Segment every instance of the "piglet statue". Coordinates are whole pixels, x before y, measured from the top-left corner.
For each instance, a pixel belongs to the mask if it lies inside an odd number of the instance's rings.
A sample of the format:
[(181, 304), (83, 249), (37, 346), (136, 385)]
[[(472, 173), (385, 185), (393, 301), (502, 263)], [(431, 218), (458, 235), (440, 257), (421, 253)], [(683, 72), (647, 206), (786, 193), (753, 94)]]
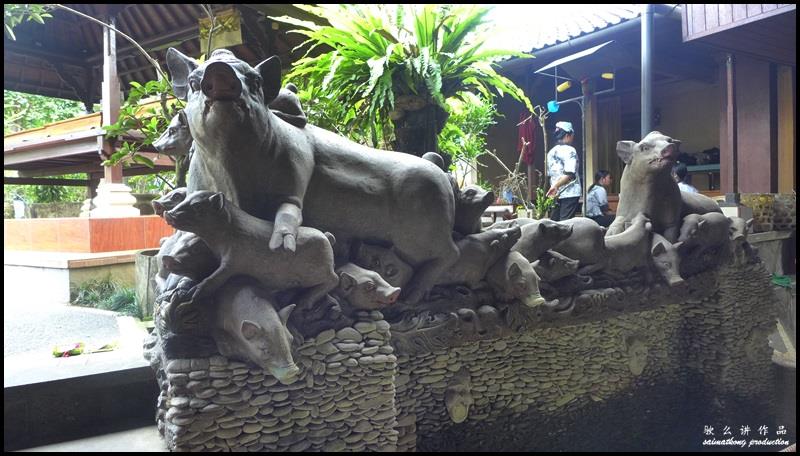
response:
[(293, 360), (292, 353), (292, 345), (293, 337), (287, 327), (288, 320), (296, 305), (292, 304), (277, 311), (269, 294), (258, 286), (256, 282), (249, 278), (239, 277), (228, 282), (216, 293), (217, 310), (213, 335), (220, 353), (227, 357), (251, 362), (266, 370), (284, 384), (290, 384), (296, 381), (300, 370)]

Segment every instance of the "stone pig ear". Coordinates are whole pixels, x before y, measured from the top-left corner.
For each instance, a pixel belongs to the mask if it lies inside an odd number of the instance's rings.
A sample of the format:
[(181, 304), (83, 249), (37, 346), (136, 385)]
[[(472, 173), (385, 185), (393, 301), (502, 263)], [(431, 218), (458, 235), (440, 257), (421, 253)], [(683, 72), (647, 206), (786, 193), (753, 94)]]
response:
[(178, 113), (179, 121), (181, 125), (188, 125), (188, 120), (186, 116), (186, 114), (184, 110), (180, 110)]
[(196, 69), (198, 65), (195, 60), (183, 54), (175, 48), (169, 48), (166, 55), (166, 59), (169, 70), (172, 77), (172, 84), (174, 93), (177, 98), (186, 101), (188, 92), (188, 77), (190, 73)]
[(357, 285), (356, 279), (351, 275), (343, 271), (340, 275), (340, 287), (343, 292), (348, 293)]
[(251, 340), (257, 336), (262, 329), (261, 326), (256, 323), (249, 320), (243, 320), (241, 326), (241, 332), (244, 338), (248, 340)]
[(753, 218), (749, 218), (745, 223), (746, 231), (750, 231), (752, 227), (753, 223)]
[(618, 155), (623, 161), (626, 164), (630, 164), (637, 143), (633, 141), (617, 141), (616, 151)]
[(272, 56), (256, 66), (255, 70), (258, 71), (262, 78), (263, 83), (264, 101), (267, 104), (274, 100), (279, 94), (281, 87), (281, 60), (276, 56)]
[(283, 325), (283, 326), (287, 326), (288, 320), (292, 312), (296, 307), (296, 304), (292, 304), (290, 305), (285, 307), (278, 312), (279, 317)]
[(218, 192), (213, 194), (213, 195), (209, 197), (209, 200), (212, 205), (212, 207), (218, 211), (222, 211), (224, 207), (224, 196), (219, 192)]
[(508, 274), (509, 278), (515, 278), (521, 276), (522, 272), (518, 264), (516, 263), (512, 263), (509, 268)]
[(658, 256), (663, 254), (666, 252), (666, 248), (663, 243), (664, 242), (659, 242), (653, 247), (652, 251), (652, 255), (654, 256)]
[(698, 223), (697, 227), (702, 230), (706, 224), (706, 220), (702, 220)]
[(685, 242), (681, 241), (679, 242), (675, 242), (677, 243), (673, 244), (673, 247), (677, 249), (680, 249), (684, 243)]

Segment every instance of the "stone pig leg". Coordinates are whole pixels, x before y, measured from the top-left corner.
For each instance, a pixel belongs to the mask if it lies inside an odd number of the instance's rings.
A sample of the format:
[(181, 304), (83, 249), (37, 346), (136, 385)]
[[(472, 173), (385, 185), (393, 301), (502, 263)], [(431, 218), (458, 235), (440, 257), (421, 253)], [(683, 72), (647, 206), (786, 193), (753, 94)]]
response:
[(310, 288), (302, 292), (296, 300), (299, 308), (312, 310), (314, 304), (339, 285), (339, 277), (334, 273), (332, 273), (325, 282)]
[(269, 243), (269, 248), (273, 251), (282, 246), (288, 251), (295, 252), (296, 248), (296, 241), (298, 234), (298, 229), (302, 222), (302, 218), (301, 209), (296, 205), (292, 203), (283, 203), (276, 212), (274, 230)]
[(625, 229), (625, 218), (622, 216), (617, 216), (607, 230), (604, 236), (608, 236), (622, 233)]
[(207, 296), (209, 296), (227, 282), (231, 277), (232, 275), (224, 260), (220, 265), (218, 269), (214, 271), (211, 275), (195, 286), (193, 291), (191, 293), (191, 298), (194, 303), (200, 298)]
[(404, 301), (409, 304), (417, 304), (433, 286), (444, 271), (454, 263), (459, 258), (459, 250), (453, 242), (451, 237), (439, 243), (430, 245), (440, 245), (442, 248), (434, 258), (424, 263), (418, 267), (408, 285), (403, 289)]

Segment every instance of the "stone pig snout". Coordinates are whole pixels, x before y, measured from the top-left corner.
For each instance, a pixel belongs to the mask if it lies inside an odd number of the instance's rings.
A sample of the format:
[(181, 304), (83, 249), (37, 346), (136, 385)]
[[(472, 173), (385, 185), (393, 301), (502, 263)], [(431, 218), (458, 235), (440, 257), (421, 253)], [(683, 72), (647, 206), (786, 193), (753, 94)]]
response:
[(242, 91), (242, 85), (237, 75), (228, 63), (221, 62), (212, 62), (205, 70), (201, 83), (201, 88), (205, 96), (211, 100), (230, 101), (238, 99)]

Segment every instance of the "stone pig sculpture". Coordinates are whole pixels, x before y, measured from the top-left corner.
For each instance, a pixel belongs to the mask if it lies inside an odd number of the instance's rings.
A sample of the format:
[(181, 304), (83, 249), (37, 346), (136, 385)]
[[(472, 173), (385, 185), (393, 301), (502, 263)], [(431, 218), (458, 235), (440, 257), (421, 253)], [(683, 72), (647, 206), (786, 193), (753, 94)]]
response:
[(413, 274), (412, 268), (397, 256), (393, 248), (386, 248), (358, 242), (354, 248), (355, 252), (353, 261), (359, 266), (369, 269), (376, 272), (390, 284), (393, 286), (402, 288), (411, 278)]
[(682, 199), (687, 198), (687, 210), (700, 210), (713, 209), (714, 201), (702, 195), (684, 196), (670, 174), (678, 156), (680, 142), (657, 131), (652, 131), (638, 143), (631, 141), (618, 141), (617, 146), (617, 153), (626, 165), (623, 171), (620, 183), (620, 197), (615, 219), (607, 231), (606, 236), (620, 234), (629, 226), (636, 215), (642, 213), (649, 217), (652, 223), (654, 232), (661, 234), (670, 242), (677, 242), (684, 203)]
[(559, 224), (572, 227), (572, 235), (562, 242), (552, 248), (553, 251), (578, 261), (581, 266), (585, 266), (604, 263), (607, 258), (604, 239), (605, 233), (605, 228), (601, 226), (591, 219), (583, 217), (575, 217), (571, 219), (560, 221)]
[(544, 219), (521, 225), (522, 234), (519, 241), (510, 250), (520, 252), (530, 263), (536, 261), (546, 251), (552, 248), (571, 236), (573, 228), (572, 226), (561, 224), (548, 219)]
[(521, 235), (520, 227), (506, 229), (490, 230), (466, 236), (457, 242), (459, 253), (459, 260), (450, 268), (442, 274), (439, 281), (441, 285), (465, 284), (472, 288), (477, 287), (480, 281), (484, 279), (490, 267), (509, 252), (510, 248), (517, 243)]
[(187, 194), (187, 190), (186, 187), (180, 187), (171, 191), (162, 197), (152, 201), (152, 205), (156, 214), (157, 215), (163, 217), (163, 213), (174, 208), (178, 204), (184, 200)]
[(671, 244), (665, 237), (653, 232), (651, 244), (651, 260), (653, 265), (663, 279), (671, 286), (675, 286), (684, 282), (680, 275), (680, 257), (677, 251), (681, 248), (681, 243)]
[(610, 226), (606, 234), (608, 236), (620, 234), (630, 225), (637, 214), (646, 214), (651, 220), (654, 232), (661, 233), (671, 242), (677, 241), (680, 221), (681, 202), (680, 191), (672, 176), (671, 172), (679, 154), (680, 142), (653, 130), (638, 143), (631, 141), (618, 141), (617, 146), (617, 153), (625, 164), (620, 183), (620, 196), (615, 219)]
[(471, 392), (471, 387), (470, 374), (468, 368), (462, 367), (459, 371), (452, 376), (444, 394), (445, 406), (451, 419), (455, 423), (460, 423), (465, 421), (468, 416), (470, 407), (474, 404), (474, 399)]
[(208, 191), (198, 191), (189, 194), (183, 202), (164, 214), (165, 220), (172, 226), (180, 230), (194, 233), (202, 238), (220, 262), (219, 268), (197, 285), (194, 294), (194, 299), (210, 294), (235, 275), (247, 275), (256, 278), (265, 286), (272, 289), (309, 288), (296, 302), (303, 307), (309, 307), (337, 285), (339, 280), (333, 270), (332, 240), (316, 229), (303, 227), (298, 231), (297, 252), (280, 251), (274, 252), (267, 248), (267, 241), (273, 230), (273, 224), (250, 215), (229, 202), (222, 194)]
[(182, 156), (189, 155), (193, 141), (184, 110), (180, 110), (171, 120), (167, 128), (152, 145), (161, 153), (172, 156)]
[(181, 243), (177, 244), (175, 248), (168, 254), (163, 255), (161, 258), (163, 268), (169, 273), (187, 277), (197, 282), (202, 280), (210, 275), (219, 267), (219, 263), (204, 241), (194, 234), (190, 233), (186, 233)]
[(569, 258), (553, 250), (548, 250), (536, 261), (532, 263), (534, 270), (541, 279), (547, 282), (553, 282), (559, 279), (576, 273), (579, 265), (579, 261), (574, 259)]
[(690, 214), (683, 218), (682, 224), (680, 230), (679, 241), (683, 242), (683, 249), (689, 251), (697, 248), (701, 251), (724, 244), (729, 239), (732, 220), (720, 213), (710, 212), (701, 215), (697, 214)]
[(476, 185), (469, 185), (460, 191), (456, 198), (454, 231), (466, 236), (466, 235), (477, 233), (481, 230), (481, 217), (487, 207), (491, 205), (495, 198), (494, 193)]
[(173, 252), (181, 249), (181, 245), (186, 241), (191, 234), (181, 231), (176, 231), (173, 235), (163, 238), (162, 239), (161, 245), (156, 259), (159, 270), (154, 278), (159, 295), (160, 294), (167, 290), (166, 281), (170, 273), (164, 266), (163, 259), (164, 256), (169, 255)]
[(352, 263), (348, 263), (336, 269), (339, 279), (339, 286), (334, 290), (334, 294), (345, 299), (355, 308), (369, 310), (381, 309), (395, 304), (400, 294), (400, 288), (394, 287), (385, 281), (378, 272), (363, 268)]
[(214, 328), (212, 333), (221, 354), (225, 356), (251, 362), (266, 370), (283, 384), (290, 384), (296, 381), (300, 370), (293, 360), (292, 353), (293, 337), (287, 327), (288, 320), (296, 305), (292, 304), (276, 311), (273, 299), (263, 290), (247, 278), (236, 278), (224, 285), (217, 294), (217, 309)]
[(746, 221), (739, 217), (730, 217), (731, 223), (729, 233), (729, 237), (731, 241), (731, 250), (734, 256), (734, 260), (741, 263), (745, 262), (749, 254), (752, 254), (752, 250), (747, 242), (746, 243), (748, 232), (752, 229), (753, 218), (749, 219)]
[(729, 237), (732, 241), (737, 242), (741, 242), (746, 241), (748, 233), (752, 228), (753, 219), (752, 218), (745, 221), (745, 220), (739, 217), (730, 217), (731, 224), (730, 225)]
[(505, 257), (494, 264), (487, 273), (487, 281), (500, 299), (505, 301), (517, 299), (525, 305), (532, 308), (540, 305), (546, 302), (539, 292), (539, 278), (531, 265), (523, 255), (518, 252), (510, 251)]
[(216, 50), (202, 65), (171, 47), (166, 55), (176, 97), (187, 100), (185, 111), (195, 144), (195, 156), (190, 166), (189, 191), (201, 189), (221, 191), (237, 206), (253, 216), (274, 220), (275, 226), (268, 244), (271, 249), (294, 250), (301, 224), (333, 233), (343, 246), (355, 239), (375, 239), (395, 246), (400, 255), (414, 267), (415, 275), (403, 290), (404, 298), (410, 304), (418, 302), (457, 257), (458, 251), (451, 237), (455, 205), (453, 191), (445, 174), (436, 165), (413, 155), (371, 149), (312, 125), (299, 129), (280, 121), (266, 105), (279, 95), (281, 62), (274, 56), (253, 68), (226, 50)]
[(605, 237), (605, 260), (602, 264), (602, 269), (622, 273), (630, 271), (637, 267), (649, 265), (651, 249), (651, 237), (652, 225), (649, 219), (640, 213), (633, 218), (630, 226), (621, 234)]

